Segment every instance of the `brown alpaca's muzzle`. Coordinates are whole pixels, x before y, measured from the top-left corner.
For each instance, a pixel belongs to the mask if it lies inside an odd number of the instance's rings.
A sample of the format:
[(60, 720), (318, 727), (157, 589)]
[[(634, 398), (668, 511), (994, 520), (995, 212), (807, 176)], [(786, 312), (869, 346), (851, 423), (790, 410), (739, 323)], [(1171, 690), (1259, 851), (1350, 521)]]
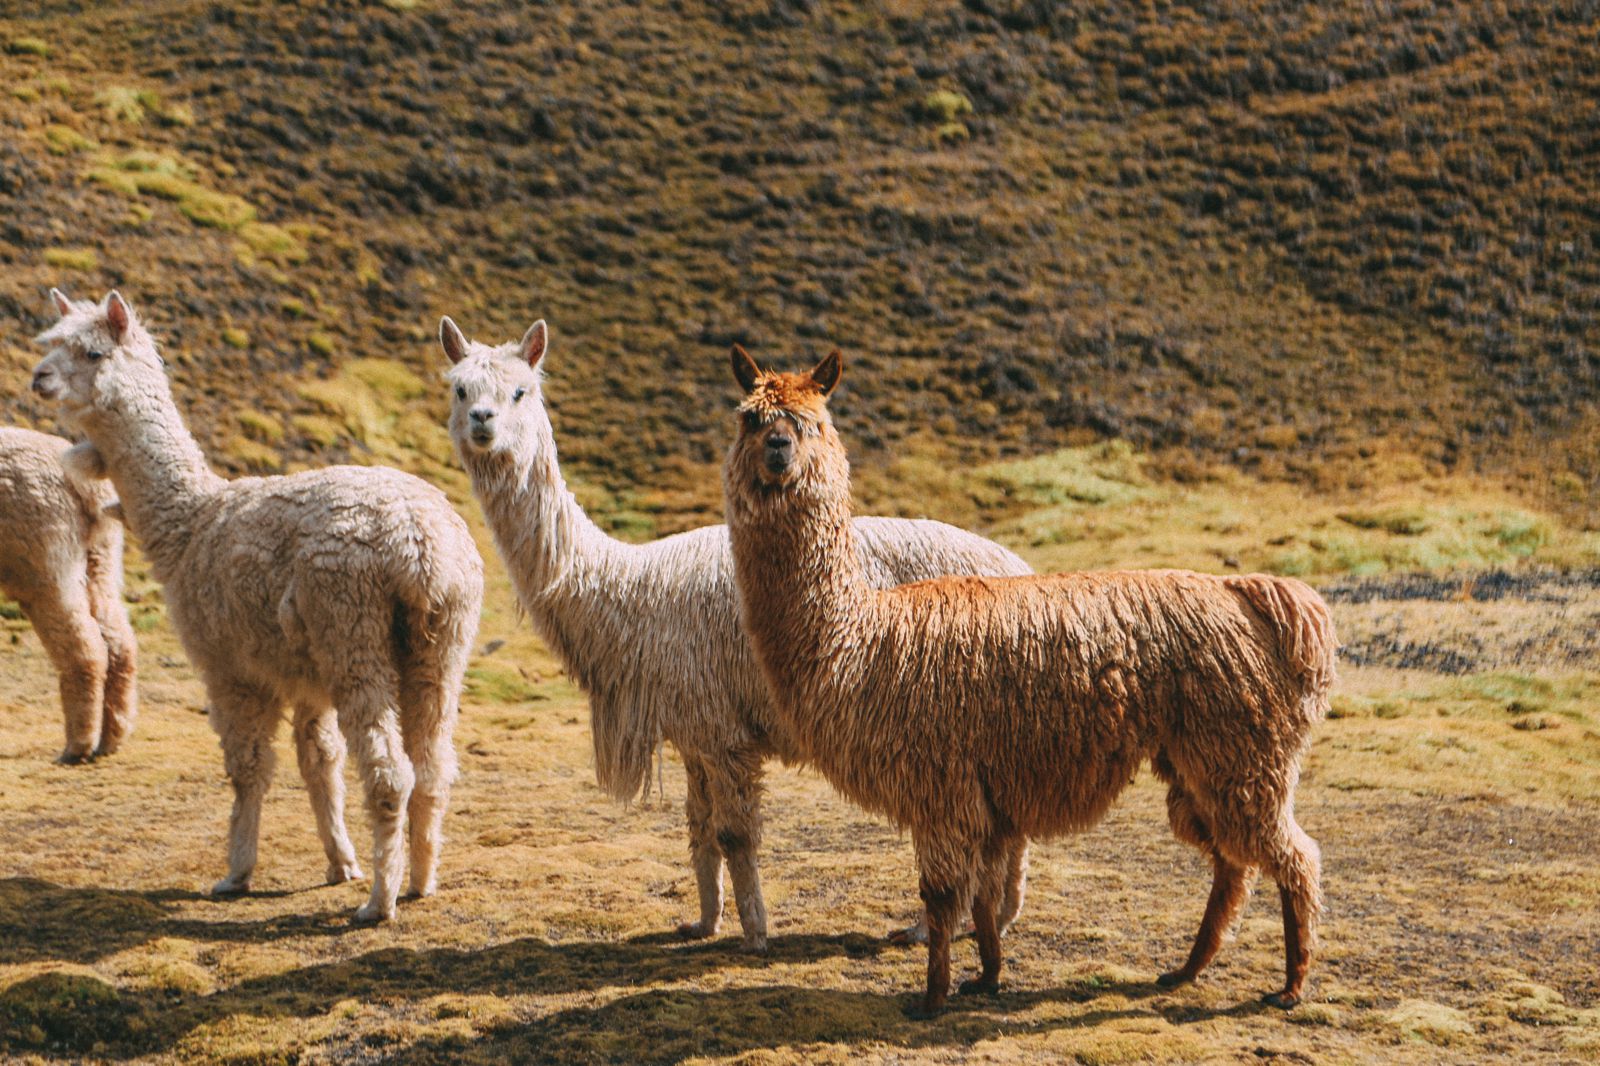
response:
[(792, 468), (795, 458), (795, 440), (792, 433), (785, 429), (779, 428), (770, 433), (764, 441), (763, 458), (766, 469), (773, 474), (785, 474)]

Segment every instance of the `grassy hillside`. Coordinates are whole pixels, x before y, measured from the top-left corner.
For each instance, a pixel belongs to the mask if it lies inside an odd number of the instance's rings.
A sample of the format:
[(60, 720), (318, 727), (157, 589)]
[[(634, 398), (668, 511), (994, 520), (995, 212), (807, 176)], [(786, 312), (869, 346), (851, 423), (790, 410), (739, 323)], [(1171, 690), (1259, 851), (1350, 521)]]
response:
[[(552, 391), (566, 455), (602, 493), (662, 492), (674, 525), (715, 510), (699, 486), (724, 445), (730, 389), (719, 357), (731, 340), (788, 365), (841, 345), (851, 359), (839, 416), (867, 463), (929, 438), (968, 457), (1028, 455), (1114, 436), (1157, 451), (1190, 478), (1219, 463), (1322, 487), (1364, 484), (1373, 457), (1402, 456), (1434, 474), (1476, 469), (1521, 476), (1541, 504), (1588, 515), (1599, 462), (1594, 310), (1599, 293), (1588, 177), (1597, 170), (1595, 22), (1585, 4), (1245, 4), (1217, 13), (1202, 5), (972, 3), (509, 3), (237, 4), (157, 0), (140, 4), (44, 4), (2, 20), (0, 316), (11, 324), (0, 350), (0, 407), (10, 420), (50, 421), (22, 389), (51, 282), (84, 294), (123, 285), (166, 338), (183, 400), (223, 463), (241, 471), (369, 453), (373, 439), (432, 387), (434, 323), (447, 311), (480, 339), (512, 338), (540, 314), (553, 323)], [(394, 360), (423, 379), (372, 410), (313, 383), (354, 358)]]

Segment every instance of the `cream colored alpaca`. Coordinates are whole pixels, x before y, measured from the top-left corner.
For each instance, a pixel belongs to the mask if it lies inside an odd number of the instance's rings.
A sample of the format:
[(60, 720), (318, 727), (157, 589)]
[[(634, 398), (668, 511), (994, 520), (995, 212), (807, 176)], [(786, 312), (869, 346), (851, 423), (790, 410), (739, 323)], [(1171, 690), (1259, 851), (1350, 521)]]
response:
[[(466, 340), (450, 318), (441, 321), (441, 343), (453, 364), (451, 434), (523, 603), (540, 634), (589, 694), (597, 776), (602, 787), (620, 800), (631, 800), (647, 785), (651, 757), (661, 739), (670, 740), (685, 759), (690, 846), (700, 897), (700, 918), (679, 928), (684, 936), (703, 937), (717, 933), (724, 904), (722, 867), (729, 867), (746, 950), (764, 951), (768, 929), (756, 860), (762, 825), (760, 805), (762, 763), (774, 755), (792, 762), (796, 750), (775, 727), (762, 679), (739, 626), (726, 528), (708, 527), (637, 546), (608, 537), (584, 514), (563, 481), (537, 370), (548, 339), (543, 321), (532, 326), (521, 342), (493, 348)], [(991, 542), (937, 522), (866, 518), (856, 522), (869, 580), (885, 586), (947, 573), (1030, 573), (1023, 560)], [(1025, 844), (1002, 858), (1006, 895), (999, 921), (1008, 925), (1022, 903)], [(921, 923), (899, 936), (922, 939)]]
[(220, 736), (235, 799), (230, 828), (229, 871), (216, 893), (248, 891), (256, 860), (260, 810), (273, 767), (272, 739), (284, 704), (294, 705), (294, 737), (333, 883), (361, 876), (342, 820), (344, 737), (353, 753), (374, 825), (374, 878), (370, 900), (357, 911), (358, 921), (382, 920), (393, 915), (406, 848), (402, 833), (409, 819), (410, 891), (423, 896), (434, 891), (441, 827), (456, 766), (452, 740), (462, 680), (482, 601), (481, 561), (465, 524), (438, 490), (409, 475), (383, 468), (339, 467), (287, 476), (225, 480), (211, 471), (176, 408), (154, 342), (115, 291), (100, 305), (56, 297), (63, 319), (38, 339), (51, 347), (35, 374), (34, 387), (87, 436), (118, 492), (127, 522), (164, 587), (170, 619), (207, 687), (210, 720)]
[(123, 534), (120, 522), (105, 511), (115, 500), (110, 486), (61, 465), (70, 443), (58, 437), (19, 428), (0, 428), (0, 590), (18, 603), (57, 669), (66, 728), (66, 743), (58, 762), (74, 763), (113, 753), (132, 732), (136, 716), (136, 646), (123, 600)]
[(1206, 850), (1214, 865), (1213, 889), (1190, 958), (1161, 983), (1191, 981), (1213, 957), (1260, 867), (1279, 884), (1285, 932), (1286, 982), (1268, 1001), (1287, 1008), (1301, 997), (1320, 905), (1318, 848), (1293, 818), (1293, 797), (1311, 726), (1325, 713), (1337, 649), (1327, 608), (1308, 585), (1270, 576), (1219, 577), (1179, 571), (1067, 574), (1014, 578), (944, 578), (880, 592), (865, 578), (855, 549), (848, 460), (824, 404), (842, 369), (836, 352), (807, 375), (764, 375), (735, 347), (733, 371), (746, 391), (738, 436), (723, 468), (727, 511), (744, 624), (774, 696), (775, 718), (809, 761), (846, 795), (911, 830), (929, 922), (929, 964), (922, 1013), (939, 1010), (948, 991), (950, 930), (961, 902), (970, 898), (983, 971), (963, 992), (995, 992), (1002, 960), (994, 912), (1002, 890), (990, 874), (994, 858), (1026, 839), (1082, 830), (1098, 821), (1146, 760), (1167, 784), (1170, 820), (1177, 836)]

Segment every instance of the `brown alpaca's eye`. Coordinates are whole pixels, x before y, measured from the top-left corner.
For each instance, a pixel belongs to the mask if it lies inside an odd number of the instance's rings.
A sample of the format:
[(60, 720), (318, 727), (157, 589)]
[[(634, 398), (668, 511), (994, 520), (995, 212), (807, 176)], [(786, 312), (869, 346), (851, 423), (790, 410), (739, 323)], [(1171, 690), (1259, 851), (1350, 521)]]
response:
[(763, 421), (759, 414), (755, 412), (746, 412), (743, 416), (743, 424), (746, 431), (752, 433), (758, 432), (762, 427)]

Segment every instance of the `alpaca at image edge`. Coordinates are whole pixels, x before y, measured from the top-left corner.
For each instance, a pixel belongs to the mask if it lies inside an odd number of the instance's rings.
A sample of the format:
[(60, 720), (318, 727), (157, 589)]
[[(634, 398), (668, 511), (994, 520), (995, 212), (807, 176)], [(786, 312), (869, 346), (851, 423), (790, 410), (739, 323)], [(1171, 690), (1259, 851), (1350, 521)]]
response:
[(108, 510), (115, 501), (110, 485), (86, 472), (62, 465), (71, 443), (59, 437), (18, 428), (0, 428), (0, 590), (19, 604), (58, 672), (67, 741), (58, 761), (69, 764), (114, 753), (132, 731), (137, 713), (135, 640), (123, 601), (123, 533), (121, 523)]
[(1337, 647), (1326, 605), (1305, 583), (1263, 575), (1219, 577), (1180, 571), (1103, 572), (1008, 578), (943, 578), (883, 591), (864, 580), (856, 555), (848, 461), (825, 404), (842, 371), (837, 352), (808, 374), (765, 374), (736, 346), (732, 368), (744, 391), (738, 433), (724, 466), (726, 510), (745, 627), (774, 696), (774, 716), (810, 762), (841, 792), (911, 831), (929, 923), (927, 982), (919, 1011), (931, 1014), (946, 1001), (953, 915), (970, 898), (983, 971), (963, 992), (995, 992), (1001, 964), (993, 859), (1023, 841), (1085, 829), (1099, 820), (1146, 760), (1165, 784), (1174, 834), (1204, 851), (1213, 862), (1214, 884), (1191, 955), (1163, 984), (1191, 981), (1213, 957), (1260, 868), (1279, 885), (1285, 934), (1286, 984), (1267, 1001), (1287, 1008), (1301, 997), (1320, 908), (1319, 849), (1293, 819), (1293, 796), (1312, 725), (1325, 714)]
[(171, 622), (206, 686), (209, 721), (218, 733), (235, 798), (229, 833), (229, 870), (217, 893), (246, 892), (255, 866), (261, 806), (273, 770), (272, 742), (284, 705), (292, 705), (297, 754), (329, 864), (329, 884), (362, 876), (343, 822), (343, 761), (349, 744), (373, 822), (375, 870), (370, 900), (357, 911), (359, 921), (393, 916), (409, 830), (410, 892), (423, 896), (434, 891), (442, 819), (456, 770), (453, 737), (461, 686), (482, 601), (482, 564), (466, 525), (439, 491), (411, 475), (380, 467), (336, 467), (286, 476), (225, 479), (212, 472), (175, 405), (156, 346), (124, 300), (114, 291), (102, 303), (72, 302), (52, 289), (60, 321), (38, 337), (50, 349), (35, 373), (34, 388), (89, 440), (85, 448), (116, 488), (126, 521), (162, 584)]
[[(635, 546), (608, 537), (583, 513), (562, 477), (540, 382), (548, 331), (540, 321), (519, 342), (493, 347), (468, 341), (448, 317), (440, 323), (440, 341), (451, 362), (451, 435), (520, 597), (541, 638), (556, 652), (589, 697), (597, 778), (602, 788), (621, 801), (633, 800), (647, 785), (652, 756), (661, 740), (673, 742), (686, 766), (691, 857), (699, 889), (700, 918), (679, 928), (686, 937), (716, 935), (724, 904), (722, 867), (729, 867), (746, 950), (759, 951), (766, 947), (767, 919), (756, 861), (762, 830), (761, 781), (763, 760), (774, 756), (792, 761), (796, 751), (776, 728), (761, 675), (740, 628), (726, 528), (715, 525)], [(856, 522), (868, 579), (885, 587), (941, 574), (1025, 574), (1031, 571), (1019, 557), (992, 542), (938, 522), (867, 518)], [(998, 860), (1006, 888), (1000, 921), (1003, 929), (1021, 907), (1026, 845), (1022, 842)], [(921, 923), (899, 935), (920, 940)]]

